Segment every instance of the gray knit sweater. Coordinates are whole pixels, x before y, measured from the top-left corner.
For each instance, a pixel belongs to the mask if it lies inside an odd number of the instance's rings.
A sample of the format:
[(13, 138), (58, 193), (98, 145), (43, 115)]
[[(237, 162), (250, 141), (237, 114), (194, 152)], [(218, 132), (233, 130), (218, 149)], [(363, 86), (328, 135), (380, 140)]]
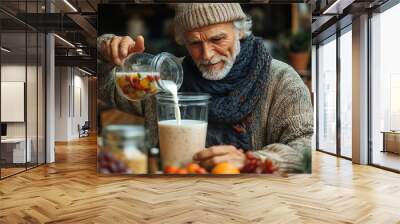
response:
[[(272, 60), (269, 73), (268, 84), (263, 96), (252, 114), (253, 118), (257, 123), (252, 134), (253, 150), (260, 156), (269, 158), (279, 164), (281, 171), (291, 173), (305, 172), (305, 163), (310, 162), (311, 158), (305, 155), (310, 155), (311, 145), (311, 139), (313, 132), (313, 111), (308, 89), (294, 69), (288, 65), (277, 60)], [(145, 117), (145, 124), (149, 131), (149, 136), (150, 144), (154, 146), (158, 145), (158, 136), (156, 106), (155, 97), (150, 97), (140, 102), (131, 102), (118, 94), (114, 82), (114, 77), (112, 73), (112, 67), (99, 59), (98, 64), (98, 98), (105, 103), (118, 108), (121, 110), (141, 116)]]

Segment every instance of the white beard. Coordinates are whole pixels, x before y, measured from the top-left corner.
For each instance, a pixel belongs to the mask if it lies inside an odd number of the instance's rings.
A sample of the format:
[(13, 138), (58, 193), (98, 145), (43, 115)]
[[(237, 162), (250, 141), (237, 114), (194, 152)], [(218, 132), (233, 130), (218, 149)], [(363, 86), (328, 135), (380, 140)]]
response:
[[(238, 35), (237, 35), (234, 48), (234, 52), (231, 58), (228, 58), (224, 56), (218, 55), (214, 56), (210, 61), (204, 61), (204, 60), (196, 62), (196, 64), (198, 68), (202, 73), (203, 78), (207, 79), (208, 80), (221, 80), (226, 77), (231, 69), (235, 61), (237, 56), (240, 52), (240, 41)], [(218, 70), (214, 69), (208, 69), (203, 65), (214, 64), (215, 64), (222, 61), (224, 63), (224, 67), (223, 68)]]

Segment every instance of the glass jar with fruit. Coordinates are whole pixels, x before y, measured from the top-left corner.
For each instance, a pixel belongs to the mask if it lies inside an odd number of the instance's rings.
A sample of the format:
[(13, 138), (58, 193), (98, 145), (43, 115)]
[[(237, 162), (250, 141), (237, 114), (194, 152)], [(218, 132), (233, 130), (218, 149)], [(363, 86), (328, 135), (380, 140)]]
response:
[(108, 174), (112, 173), (117, 174), (148, 174), (148, 152), (145, 142), (145, 130), (143, 126), (135, 125), (108, 125), (103, 131), (103, 144), (98, 155), (98, 169), (101, 174)]
[(183, 71), (180, 60), (172, 54), (165, 52), (155, 55), (144, 53), (138, 53), (129, 55), (125, 60), (122, 66), (116, 67), (114, 71), (116, 84), (119, 93), (124, 96), (129, 100), (135, 101), (144, 99), (144, 98), (155, 94), (160, 91), (168, 91), (165, 83), (171, 82), (175, 83), (178, 89), (181, 85), (183, 81)]

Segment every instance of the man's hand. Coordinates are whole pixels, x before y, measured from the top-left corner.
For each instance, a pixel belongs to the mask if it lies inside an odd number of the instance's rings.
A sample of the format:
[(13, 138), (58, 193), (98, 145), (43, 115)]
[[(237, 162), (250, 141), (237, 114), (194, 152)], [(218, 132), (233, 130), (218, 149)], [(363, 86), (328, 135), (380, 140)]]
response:
[(244, 166), (246, 158), (246, 157), (242, 150), (239, 150), (235, 147), (231, 145), (221, 145), (219, 146), (213, 146), (195, 154), (193, 157), (194, 162), (195, 161), (199, 161), (202, 166), (210, 169), (211, 168), (217, 164), (223, 162), (228, 162), (240, 169)]
[(122, 37), (120, 36), (115, 36), (109, 40), (106, 40), (101, 43), (101, 52), (102, 56), (110, 62), (116, 65), (122, 65), (123, 60), (130, 54), (133, 53), (139, 53), (143, 52), (145, 48), (144, 45), (144, 40), (143, 36), (138, 36), (134, 41), (131, 37), (127, 36)]

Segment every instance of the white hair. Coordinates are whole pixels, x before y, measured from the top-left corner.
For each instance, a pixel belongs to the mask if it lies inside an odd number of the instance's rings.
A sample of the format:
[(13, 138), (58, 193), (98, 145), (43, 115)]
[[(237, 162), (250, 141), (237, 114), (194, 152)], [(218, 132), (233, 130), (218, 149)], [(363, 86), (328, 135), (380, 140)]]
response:
[(250, 17), (246, 17), (246, 18), (239, 20), (237, 20), (233, 21), (233, 23), (234, 27), (242, 33), (242, 38), (246, 38), (252, 34), (251, 28), (252, 26), (252, 21)]
[[(233, 24), (235, 28), (239, 31), (239, 33), (243, 35), (242, 38), (245, 38), (252, 34), (251, 28), (252, 26), (252, 22), (251, 18), (247, 16), (246, 18), (238, 20), (233, 21)], [(175, 38), (176, 42), (180, 45), (184, 45), (185, 44), (185, 40), (183, 34), (184, 33), (180, 31), (178, 27), (175, 27)]]

